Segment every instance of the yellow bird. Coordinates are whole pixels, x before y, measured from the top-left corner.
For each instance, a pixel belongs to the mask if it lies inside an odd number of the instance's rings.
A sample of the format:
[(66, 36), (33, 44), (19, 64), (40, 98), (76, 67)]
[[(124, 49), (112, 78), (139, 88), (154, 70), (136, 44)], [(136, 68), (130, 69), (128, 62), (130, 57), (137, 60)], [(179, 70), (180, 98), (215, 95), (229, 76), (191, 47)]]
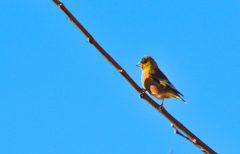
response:
[(187, 104), (180, 96), (180, 95), (183, 96), (172, 84), (168, 79), (162, 72), (158, 67), (157, 64), (152, 57), (148, 56), (143, 56), (141, 60), (136, 66), (138, 66), (140, 67), (142, 72), (141, 81), (145, 91), (148, 91), (149, 94), (158, 99), (163, 100), (161, 105), (163, 105), (164, 98), (168, 98), (173, 97), (177, 98), (181, 100)]

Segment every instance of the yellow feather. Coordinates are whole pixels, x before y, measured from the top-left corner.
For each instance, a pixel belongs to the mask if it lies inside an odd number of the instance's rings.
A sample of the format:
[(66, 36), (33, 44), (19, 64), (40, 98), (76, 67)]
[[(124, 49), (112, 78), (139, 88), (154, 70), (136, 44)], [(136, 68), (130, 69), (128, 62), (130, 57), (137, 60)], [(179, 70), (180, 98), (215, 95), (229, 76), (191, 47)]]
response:
[(167, 86), (164, 82), (160, 80), (160, 84), (164, 86), (165, 88)]
[(164, 95), (165, 99), (166, 98), (174, 97), (180, 99), (178, 96), (168, 92), (167, 91)]

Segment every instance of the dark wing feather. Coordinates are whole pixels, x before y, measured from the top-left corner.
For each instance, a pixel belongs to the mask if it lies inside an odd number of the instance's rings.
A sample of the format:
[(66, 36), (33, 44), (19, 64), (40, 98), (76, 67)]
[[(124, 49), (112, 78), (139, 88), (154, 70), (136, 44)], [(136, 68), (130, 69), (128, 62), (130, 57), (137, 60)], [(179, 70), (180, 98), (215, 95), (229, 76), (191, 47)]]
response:
[[(155, 81), (158, 80), (160, 80), (166, 84), (167, 86), (168, 87), (178, 94), (181, 94), (179, 95), (183, 96), (172, 84), (164, 74), (159, 68), (155, 68), (157, 69), (153, 69), (149, 71), (150, 76), (152, 76), (152, 77)], [(161, 81), (157, 82), (159, 83)]]
[(172, 84), (164, 74), (159, 68), (155, 68), (157, 69), (153, 69), (149, 71), (149, 74), (155, 78), (157, 78), (157, 79), (162, 81), (166, 84), (173, 88), (174, 90), (175, 88)]

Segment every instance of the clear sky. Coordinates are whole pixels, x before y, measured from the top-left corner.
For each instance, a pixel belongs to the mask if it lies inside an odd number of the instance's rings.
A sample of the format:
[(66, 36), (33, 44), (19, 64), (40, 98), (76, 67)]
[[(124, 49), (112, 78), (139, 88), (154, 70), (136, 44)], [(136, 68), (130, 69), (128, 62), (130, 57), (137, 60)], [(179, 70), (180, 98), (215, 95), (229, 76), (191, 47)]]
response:
[[(145, 101), (139, 98), (138, 94), (129, 84), (98, 52), (86, 39), (78, 29), (70, 22), (59, 8), (50, 0), (35, 1), (25, 0), (23, 1), (1, 1), (0, 10), (1, 15), (0, 22), (0, 121), (0, 153), (7, 154), (23, 153), (28, 154), (76, 153), (93, 154), (103, 153), (130, 154), (134, 153), (143, 154), (168, 154), (172, 148), (174, 154), (203, 154), (200, 150), (181, 137), (175, 134), (168, 121)], [(123, 1), (101, 0), (83, 1), (75, 0), (69, 1), (62, 1), (65, 5), (106, 51), (118, 62), (141, 87), (141, 71), (136, 65), (145, 54), (153, 57), (161, 69), (177, 89), (184, 95), (188, 105), (175, 98), (166, 99), (164, 106), (170, 113), (198, 137), (215, 151), (222, 154), (239, 153), (240, 149), (239, 139), (240, 117), (239, 89), (240, 65), (240, 0), (196, 1), (159, 1), (141, 0)], [(154, 99), (159, 103), (162, 101)]]

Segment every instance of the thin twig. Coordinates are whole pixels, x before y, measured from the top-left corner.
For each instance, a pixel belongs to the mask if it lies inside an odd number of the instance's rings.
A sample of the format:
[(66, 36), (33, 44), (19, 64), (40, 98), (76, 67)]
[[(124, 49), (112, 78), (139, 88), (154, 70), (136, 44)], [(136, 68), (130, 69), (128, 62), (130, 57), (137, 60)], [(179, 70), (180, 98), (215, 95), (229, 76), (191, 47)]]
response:
[(184, 135), (172, 124), (171, 123), (171, 127), (175, 128), (174, 129), (174, 133), (180, 135), (181, 136), (190, 142), (194, 145), (201, 149), (205, 154), (206, 152), (202, 149), (201, 148), (199, 145), (195, 144), (195, 142), (191, 140), (191, 139)]
[(164, 107), (160, 107), (160, 105), (151, 99), (135, 82), (126, 72), (108, 53), (104, 50), (90, 34), (77, 20), (67, 9), (64, 5), (64, 4), (60, 2), (57, 0), (52, 0), (65, 14), (70, 21), (82, 32), (87, 39), (89, 43), (91, 43), (102, 55), (122, 76), (126, 79), (133, 88), (137, 91), (141, 98), (145, 99), (145, 100), (163, 115), (177, 128), (183, 132), (189, 138), (194, 141), (196, 141), (196, 144), (200, 146), (199, 147), (205, 151), (210, 154), (218, 154), (214, 151), (204, 143), (192, 133), (184, 126), (166, 111)]

